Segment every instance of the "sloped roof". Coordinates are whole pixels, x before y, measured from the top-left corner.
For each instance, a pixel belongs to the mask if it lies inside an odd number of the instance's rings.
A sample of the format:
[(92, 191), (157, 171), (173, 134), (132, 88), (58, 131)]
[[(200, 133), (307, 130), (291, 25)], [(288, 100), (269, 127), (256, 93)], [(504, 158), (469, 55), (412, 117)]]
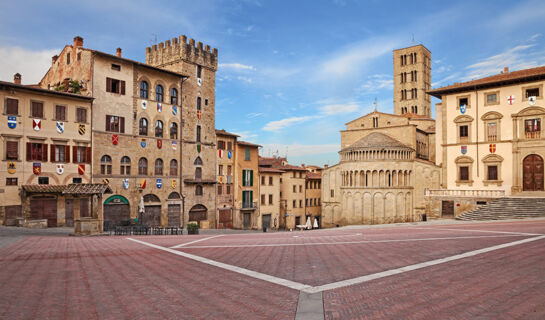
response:
[(346, 125), (350, 124), (364, 118), (374, 114), (384, 115), (387, 116), (401, 118), (405, 118), (404, 116), (396, 114), (390, 113), (386, 113), (378, 111), (374, 111), (359, 117), (344, 124)]
[(286, 171), (282, 170), (273, 168), (265, 167), (259, 167), (259, 172), (270, 173), (283, 173)]
[(263, 147), (260, 145), (256, 144), (240, 140), (238, 141), (237, 142), (238, 145), (243, 145), (253, 147)]
[(545, 66), (539, 67), (509, 72), (509, 71), (491, 76), (473, 80), (466, 82), (456, 83), (451, 85), (430, 90), (427, 93), (440, 99), (442, 95), (451, 93), (471, 90), (510, 84), (515, 83), (534, 81), (538, 80), (545, 79)]
[(308, 172), (306, 176), (308, 180), (309, 179), (321, 179), (321, 173), (318, 173)]
[(79, 94), (63, 92), (41, 88), (34, 85), (29, 85), (17, 84), (10, 82), (0, 81), (0, 89), (5, 87), (9, 88), (26, 90), (34, 92), (42, 93), (42, 94), (62, 96), (72, 98), (91, 101), (95, 98), (88, 96), (86, 96)]
[(23, 185), (22, 188), (25, 192), (34, 193), (61, 193), (65, 190), (66, 186), (64, 185)]
[(63, 194), (86, 194), (90, 195), (95, 194), (102, 194), (108, 191), (112, 192), (111, 191), (110, 187), (106, 184), (68, 184), (63, 192)]
[(229, 136), (234, 137), (238, 137), (240, 136), (233, 133), (227, 132), (227, 131), (223, 129), (219, 130), (217, 129), (215, 130), (216, 134), (216, 135)]
[(348, 147), (341, 150), (348, 150), (364, 148), (398, 148), (413, 149), (395, 139), (385, 134), (377, 132), (373, 132), (357, 141)]

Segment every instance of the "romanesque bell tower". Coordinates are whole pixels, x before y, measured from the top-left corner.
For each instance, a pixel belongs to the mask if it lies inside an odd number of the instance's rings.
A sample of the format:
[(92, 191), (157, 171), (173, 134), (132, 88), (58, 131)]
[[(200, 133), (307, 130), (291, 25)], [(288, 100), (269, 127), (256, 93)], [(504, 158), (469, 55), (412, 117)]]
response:
[(184, 216), (185, 222), (192, 221), (208, 221), (210, 228), (214, 228), (216, 223), (215, 185), (216, 181), (215, 124), (215, 74), (218, 64), (218, 50), (207, 45), (203, 47), (204, 43), (189, 39), (185, 35), (146, 48), (146, 64), (183, 74), (189, 77), (183, 81), (181, 94), (182, 100), (181, 110), (182, 116), (181, 157), (182, 163), (181, 177), (182, 183), (182, 192), (185, 198), (185, 209)]
[(394, 114), (405, 114), (409, 113), (431, 117), (431, 97), (425, 92), (431, 88), (431, 53), (427, 48), (422, 45), (417, 45), (406, 48), (393, 50), (394, 80)]

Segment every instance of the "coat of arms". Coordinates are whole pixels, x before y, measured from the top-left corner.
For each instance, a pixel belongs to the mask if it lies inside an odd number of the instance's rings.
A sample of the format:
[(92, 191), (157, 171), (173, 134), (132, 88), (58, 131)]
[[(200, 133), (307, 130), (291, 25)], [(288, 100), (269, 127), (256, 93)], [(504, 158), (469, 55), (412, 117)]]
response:
[(86, 127), (85, 124), (79, 124), (78, 128), (78, 132), (80, 135), (84, 135), (86, 131)]
[(172, 148), (173, 150), (177, 150), (177, 141), (172, 141)]
[(146, 144), (146, 139), (142, 138), (140, 144), (142, 148), (145, 148), (147, 143)]
[(118, 136), (117, 134), (113, 134), (112, 137), (112, 141), (113, 145), (117, 145), (118, 143)]
[(223, 150), (219, 149), (221, 150), (218, 150), (219, 156), (219, 158), (222, 158), (223, 156)]
[(39, 131), (41, 128), (41, 119), (33, 119), (33, 128), (35, 131)]
[(507, 97), (507, 102), (510, 104), (508, 105), (513, 105), (513, 104), (515, 100), (515, 96), (513, 95), (511, 95)]
[(11, 130), (12, 129), (16, 128), (17, 120), (16, 116), (9, 116), (7, 117), (8, 121), (8, 126)]
[(56, 121), (56, 129), (58, 133), (62, 134), (64, 131), (64, 122)]
[(16, 172), (16, 163), (14, 162), (9, 162), (7, 163), (8, 169), (8, 173), (13, 174)]
[(56, 164), (56, 172), (58, 175), (62, 175), (64, 172), (64, 164)]
[(142, 179), (140, 184), (140, 188), (145, 189), (146, 185), (146, 179)]
[(161, 103), (157, 103), (157, 112), (162, 112), (162, 104)]
[(172, 179), (171, 182), (171, 186), (174, 190), (177, 186), (177, 181), (174, 179)]
[(41, 173), (41, 163), (33, 163), (33, 173), (36, 175), (40, 175)]
[(529, 104), (532, 106), (534, 106), (536, 102), (537, 97), (535, 96), (529, 96), (528, 99)]
[(496, 144), (491, 144), (490, 143), (489, 148), (490, 153), (495, 153), (496, 149)]
[(465, 155), (467, 152), (467, 146), (461, 146), (461, 153)]
[(123, 189), (127, 190), (129, 186), (129, 179), (123, 179), (122, 181), (122, 185)]
[(172, 107), (172, 113), (175, 117), (177, 115), (178, 111), (178, 107), (174, 105)]
[(157, 139), (157, 148), (160, 149), (162, 148), (162, 140), (161, 139)]
[(467, 106), (464, 104), (465, 105), (461, 105), (460, 108), (460, 112), (463, 114), (465, 114)]
[(230, 149), (227, 153), (228, 159), (231, 159), (232, 157), (232, 152)]
[(141, 108), (143, 109), (147, 109), (147, 102), (146, 100), (142, 100), (141, 103)]
[(156, 179), (156, 185), (158, 189), (161, 189), (162, 187), (162, 179), (158, 178), (160, 179)]
[(85, 164), (78, 164), (78, 174), (80, 175), (84, 175), (85, 171)]

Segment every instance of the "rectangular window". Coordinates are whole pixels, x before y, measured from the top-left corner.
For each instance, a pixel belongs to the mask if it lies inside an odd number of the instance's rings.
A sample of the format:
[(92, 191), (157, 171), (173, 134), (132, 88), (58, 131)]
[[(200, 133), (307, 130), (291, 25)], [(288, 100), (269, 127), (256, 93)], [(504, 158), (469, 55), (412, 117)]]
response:
[(55, 111), (55, 120), (62, 120), (62, 121), (66, 120), (66, 107), (64, 106), (57, 105)]
[(54, 153), (55, 151), (54, 160), (56, 162), (66, 162), (66, 152), (67, 146), (63, 145), (54, 145)]
[(468, 181), (469, 179), (469, 167), (465, 166), (461, 166), (460, 168), (459, 166), (459, 180), (462, 181)]
[(266, 196), (267, 195), (263, 194), (261, 196), (261, 204), (264, 205), (266, 204), (265, 199), (266, 201)]
[(330, 196), (333, 197), (334, 197), (334, 189), (331, 189), (330, 192)]
[(293, 185), (293, 193), (296, 193), (296, 187), (297, 186)]
[(265, 185), (265, 180), (266, 180), (265, 176), (262, 176), (261, 179), (261, 185)]
[(47, 161), (47, 144), (37, 143), (29, 143), (31, 142), (27, 143), (27, 161), (33, 161), (31, 160), (40, 161)]
[(273, 183), (273, 177), (269, 177), (269, 185), (271, 185), (272, 187)]
[(116, 64), (111, 64), (111, 69), (116, 71), (120, 71), (121, 70), (121, 66)]
[(540, 125), (541, 119), (539, 118), (535, 118), (537, 119), (533, 119), (525, 120), (525, 131), (526, 133), (531, 132), (537, 132), (541, 131)]
[(253, 186), (253, 170), (243, 170), (243, 186)]
[(487, 104), (496, 103), (497, 101), (497, 94), (495, 93), (491, 94), (488, 94), (486, 98), (487, 100)]
[(49, 177), (38, 177), (38, 184), (41, 185), (48, 185), (49, 183)]
[(87, 116), (86, 109), (80, 107), (76, 109), (76, 122), (82, 123), (86, 123), (87, 121)]
[(37, 102), (33, 101), (32, 103), (31, 101), (31, 116), (35, 118), (43, 118), (43, 103), (41, 102)]
[(252, 208), (253, 206), (253, 191), (243, 191), (242, 194), (243, 198), (242, 205), (243, 208)]
[(230, 176), (232, 175), (232, 167), (233, 166), (229, 165), (227, 167), (227, 175)]
[(496, 166), (488, 166), (488, 175), (487, 180), (498, 180), (498, 167)]
[(224, 149), (223, 145), (224, 143), (224, 141), (220, 140), (218, 140), (217, 149), (220, 150)]
[(120, 80), (106, 77), (106, 91), (108, 92), (115, 93), (123, 95), (125, 94), (125, 81)]
[(5, 103), (5, 113), (8, 115), (18, 115), (18, 101), (19, 100), (15, 99), (6, 98)]
[(526, 98), (533, 96), (537, 97), (541, 96), (539, 94), (539, 88), (532, 88), (530, 89), (526, 89), (525, 92)]
[(303, 208), (302, 201), (303, 200), (299, 200), (299, 207), (302, 208)]
[(217, 189), (217, 193), (218, 195), (222, 195), (222, 190), (223, 192), (222, 187), (222, 185), (220, 185), (222, 184), (218, 185)]
[(223, 175), (223, 165), (219, 165), (218, 168), (218, 175), (221, 175), (219, 176)]
[(67, 65), (70, 64), (71, 60), (71, 56), (70, 53), (67, 53), (66, 58), (66, 63)]
[(19, 156), (18, 155), (18, 141), (6, 141), (6, 159), (9, 160), (18, 160)]
[(229, 141), (227, 144), (227, 150), (232, 150), (232, 142)]
[(463, 105), (467, 106), (468, 104), (468, 98), (466, 97), (464, 98), (459, 98), (459, 103), (458, 105), (459, 107)]
[(250, 150), (251, 149), (247, 148), (245, 150), (245, 160), (248, 161), (250, 160)]
[(496, 141), (497, 139), (497, 123), (495, 122), (489, 122), (491, 123), (487, 123), (487, 133), (488, 141)]
[(459, 133), (459, 137), (462, 138), (467, 138), (468, 136), (468, 125), (462, 125), (464, 126), (460, 126)]
[(226, 193), (228, 196), (231, 192), (231, 187), (232, 186), (228, 185), (226, 187)]
[(302, 193), (302, 185), (300, 185), (299, 188), (299, 192)]
[(197, 72), (196, 72), (197, 74), (197, 78), (201, 78), (202, 74), (202, 67), (199, 65), (197, 65)]
[(295, 208), (296, 208), (296, 200), (293, 200), (292, 203), (292, 207)]
[(16, 178), (6, 178), (6, 186), (17, 186), (18, 184), (18, 179)]
[(272, 205), (273, 203), (273, 195), (271, 194), (269, 194), (269, 205)]
[(90, 147), (73, 146), (73, 162), (76, 163), (91, 163), (91, 147)]
[(196, 142), (200, 142), (201, 140), (201, 126), (197, 125), (196, 128)]
[(82, 178), (76, 177), (74, 178), (73, 179), (72, 183), (77, 184), (81, 184), (82, 182)]
[(114, 116), (110, 115), (106, 115), (106, 131), (124, 133), (125, 126), (123, 125), (125, 124), (124, 117)]

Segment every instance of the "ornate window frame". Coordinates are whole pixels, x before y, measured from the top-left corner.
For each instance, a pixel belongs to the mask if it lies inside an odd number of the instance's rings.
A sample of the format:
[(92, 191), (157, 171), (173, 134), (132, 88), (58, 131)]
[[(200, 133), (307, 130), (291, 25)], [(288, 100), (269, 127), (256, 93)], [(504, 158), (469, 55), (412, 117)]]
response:
[[(466, 156), (460, 156), (455, 159), (456, 169), (456, 186), (465, 185), (472, 186), (474, 181), (472, 178), (473, 177), (472, 173), (472, 169), (474, 160), (470, 157)], [(468, 180), (460, 180), (460, 167), (468, 167)]]
[[(482, 159), (482, 160), (485, 170), (486, 177), (483, 181), (484, 186), (493, 185), (502, 186), (503, 181), (502, 179), (501, 170), (501, 166), (504, 159), (500, 155), (494, 154), (490, 154), (486, 156)], [(488, 167), (491, 166), (497, 166), (497, 180), (488, 180)]]
[[(456, 141), (459, 145), (460, 144), (470, 143), (472, 139), (472, 123), (474, 120), (474, 118), (468, 115), (459, 115), (454, 119), (454, 123), (456, 123)], [(468, 125), (468, 135), (467, 140), (462, 140), (460, 137), (460, 127), (464, 125)]]
[(471, 94), (465, 94), (467, 95), (462, 95), (456, 96), (456, 110), (459, 110), (460, 108), (460, 99), (467, 98), (468, 102), (466, 109), (470, 109), (471, 107)]
[[(485, 134), (485, 138), (484, 136), (486, 142), (490, 142), (501, 141), (501, 120), (503, 117), (503, 115), (499, 113), (494, 111), (491, 111), (486, 113), (481, 117)], [(497, 133), (496, 140), (489, 140), (488, 129), (488, 124), (495, 122), (496, 122), (497, 126)]]
[[(498, 90), (494, 91), (485, 92), (483, 93), (483, 97), (484, 105), (487, 106), (499, 105), (500, 103), (500, 91)], [(496, 100), (497, 101), (488, 103), (488, 96), (492, 94), (495, 94), (496, 96)]]

